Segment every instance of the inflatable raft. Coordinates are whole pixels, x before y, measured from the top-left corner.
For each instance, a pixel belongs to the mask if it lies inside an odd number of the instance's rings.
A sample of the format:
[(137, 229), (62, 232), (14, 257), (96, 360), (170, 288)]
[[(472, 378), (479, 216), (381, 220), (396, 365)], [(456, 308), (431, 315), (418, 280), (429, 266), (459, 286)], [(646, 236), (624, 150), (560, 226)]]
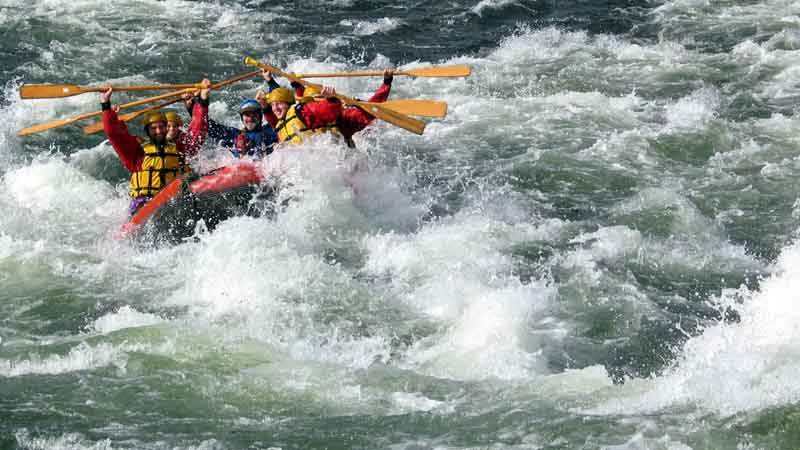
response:
[(186, 175), (176, 178), (136, 212), (121, 228), (119, 235), (125, 237), (140, 234), (143, 228), (153, 226), (160, 232), (166, 232), (176, 237), (193, 232), (195, 221), (202, 219), (207, 227), (211, 228), (221, 220), (231, 216), (244, 213), (247, 205), (264, 178), (257, 167), (250, 163), (241, 162), (225, 166), (198, 178)]

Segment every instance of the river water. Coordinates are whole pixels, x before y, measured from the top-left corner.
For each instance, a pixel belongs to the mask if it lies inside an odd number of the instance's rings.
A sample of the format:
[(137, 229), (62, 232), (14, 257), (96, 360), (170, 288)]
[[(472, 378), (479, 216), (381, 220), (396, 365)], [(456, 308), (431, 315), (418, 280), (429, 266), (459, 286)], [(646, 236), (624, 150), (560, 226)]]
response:
[[(800, 444), (800, 311), (796, 286), (800, 283), (798, 118), (796, 103), (800, 95), (800, 2), (781, 0), (563, 1), (493, 0), (414, 1), (310, 0), (302, 4), (259, 1), (0, 0), (0, 449), (610, 449), (796, 449)], [(300, 73), (469, 64), (474, 72), (466, 79), (395, 77), (391, 98), (443, 99), (450, 105), (447, 118), (430, 120), (422, 137), (381, 122), (358, 134), (356, 156), (323, 141), (282, 153), (261, 165), (281, 187), (276, 213), (262, 217), (233, 217), (176, 245), (144, 246), (115, 237), (127, 214), (127, 173), (103, 135), (84, 136), (83, 122), (28, 137), (16, 136), (23, 127), (99, 109), (97, 93), (52, 100), (21, 100), (22, 83), (125, 84), (190, 83), (207, 76), (216, 82), (253, 69), (241, 63), (246, 55)], [(263, 85), (252, 79), (212, 93), (211, 117), (237, 127), (236, 105)], [(341, 92), (366, 99), (379, 85), (380, 78), (326, 79)], [(357, 176), (358, 193), (341, 181), (343, 168), (351, 158), (366, 158), (370, 170)], [(200, 167), (226, 163), (225, 151), (208, 144), (196, 162)], [(131, 93), (115, 93), (117, 103), (142, 98)]]

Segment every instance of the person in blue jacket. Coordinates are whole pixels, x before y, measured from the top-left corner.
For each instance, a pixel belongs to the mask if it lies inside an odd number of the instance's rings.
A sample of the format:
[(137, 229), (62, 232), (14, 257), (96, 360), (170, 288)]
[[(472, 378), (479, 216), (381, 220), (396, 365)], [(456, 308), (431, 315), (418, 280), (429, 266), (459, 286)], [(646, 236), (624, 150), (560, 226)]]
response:
[(268, 124), (264, 124), (262, 106), (254, 99), (246, 99), (241, 101), (238, 110), (243, 126), (239, 129), (221, 124), (209, 118), (208, 139), (217, 142), (224, 147), (229, 148), (234, 157), (241, 158), (249, 157), (258, 159), (272, 153), (274, 144), (278, 142), (277, 135)]
[[(259, 159), (273, 152), (274, 145), (278, 143), (278, 138), (274, 130), (265, 122), (261, 104), (254, 99), (245, 99), (240, 102), (238, 110), (242, 123), (242, 128), (236, 128), (219, 123), (210, 118), (208, 120), (208, 141), (218, 144), (229, 149), (234, 157)], [(190, 108), (196, 96), (191, 98), (185, 97), (187, 108)], [(269, 84), (270, 91), (279, 85), (272, 80)]]

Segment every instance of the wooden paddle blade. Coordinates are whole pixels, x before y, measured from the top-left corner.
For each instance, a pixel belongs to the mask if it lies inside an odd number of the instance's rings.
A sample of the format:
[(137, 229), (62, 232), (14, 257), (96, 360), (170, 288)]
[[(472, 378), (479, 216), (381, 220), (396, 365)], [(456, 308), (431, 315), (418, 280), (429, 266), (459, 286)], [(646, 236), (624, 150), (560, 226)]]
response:
[(344, 96), (339, 97), (346, 103), (355, 105), (360, 107), (370, 114), (380, 119), (419, 135), (423, 134), (426, 125), (425, 123), (402, 114), (385, 107), (380, 103), (358, 102), (352, 102)]
[(23, 84), (20, 88), (20, 97), (23, 99), (58, 98), (68, 97), (81, 94), (87, 92), (96, 92), (100, 90), (99, 88), (83, 88), (79, 86), (70, 84)]
[(420, 77), (465, 77), (471, 75), (471, 68), (467, 65), (456, 65), (452, 66), (446, 66), (422, 68), (400, 71), (395, 74), (399, 75), (406, 75)]
[(394, 100), (389, 100), (385, 102), (379, 103), (381, 105), (396, 112), (407, 115), (436, 118), (442, 118), (446, 117), (448, 106), (446, 102), (442, 101), (415, 99), (398, 99)]

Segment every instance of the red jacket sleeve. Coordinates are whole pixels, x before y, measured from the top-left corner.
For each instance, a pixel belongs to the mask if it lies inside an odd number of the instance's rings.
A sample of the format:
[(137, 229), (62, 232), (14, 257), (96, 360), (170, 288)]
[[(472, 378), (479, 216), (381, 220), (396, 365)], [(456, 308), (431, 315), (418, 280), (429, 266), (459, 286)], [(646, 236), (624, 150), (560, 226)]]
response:
[(192, 155), (196, 154), (204, 142), (208, 131), (208, 106), (199, 101), (195, 101), (193, 106), (192, 113), (192, 119), (190, 123), (188, 132), (182, 132), (176, 143), (179, 151), (185, 154)]
[[(357, 107), (345, 107), (341, 113), (340, 128), (341, 132), (346, 138), (350, 138), (357, 132), (362, 130), (374, 120), (373, 116), (362, 109)], [(392, 85), (384, 83), (368, 101), (371, 102), (385, 102), (388, 98)]]
[(368, 101), (371, 102), (384, 102), (388, 99), (390, 92), (391, 88), (391, 84), (384, 83), (380, 87), (373, 95)]
[(144, 152), (136, 137), (130, 134), (125, 123), (121, 121), (113, 110), (110, 109), (103, 111), (103, 122), (104, 130), (112, 146), (123, 164), (131, 173), (140, 170), (142, 162), (144, 156)]
[(302, 118), (307, 127), (312, 128), (321, 127), (336, 122), (342, 112), (342, 105), (339, 101), (335, 100), (325, 100), (306, 103), (301, 110)]

